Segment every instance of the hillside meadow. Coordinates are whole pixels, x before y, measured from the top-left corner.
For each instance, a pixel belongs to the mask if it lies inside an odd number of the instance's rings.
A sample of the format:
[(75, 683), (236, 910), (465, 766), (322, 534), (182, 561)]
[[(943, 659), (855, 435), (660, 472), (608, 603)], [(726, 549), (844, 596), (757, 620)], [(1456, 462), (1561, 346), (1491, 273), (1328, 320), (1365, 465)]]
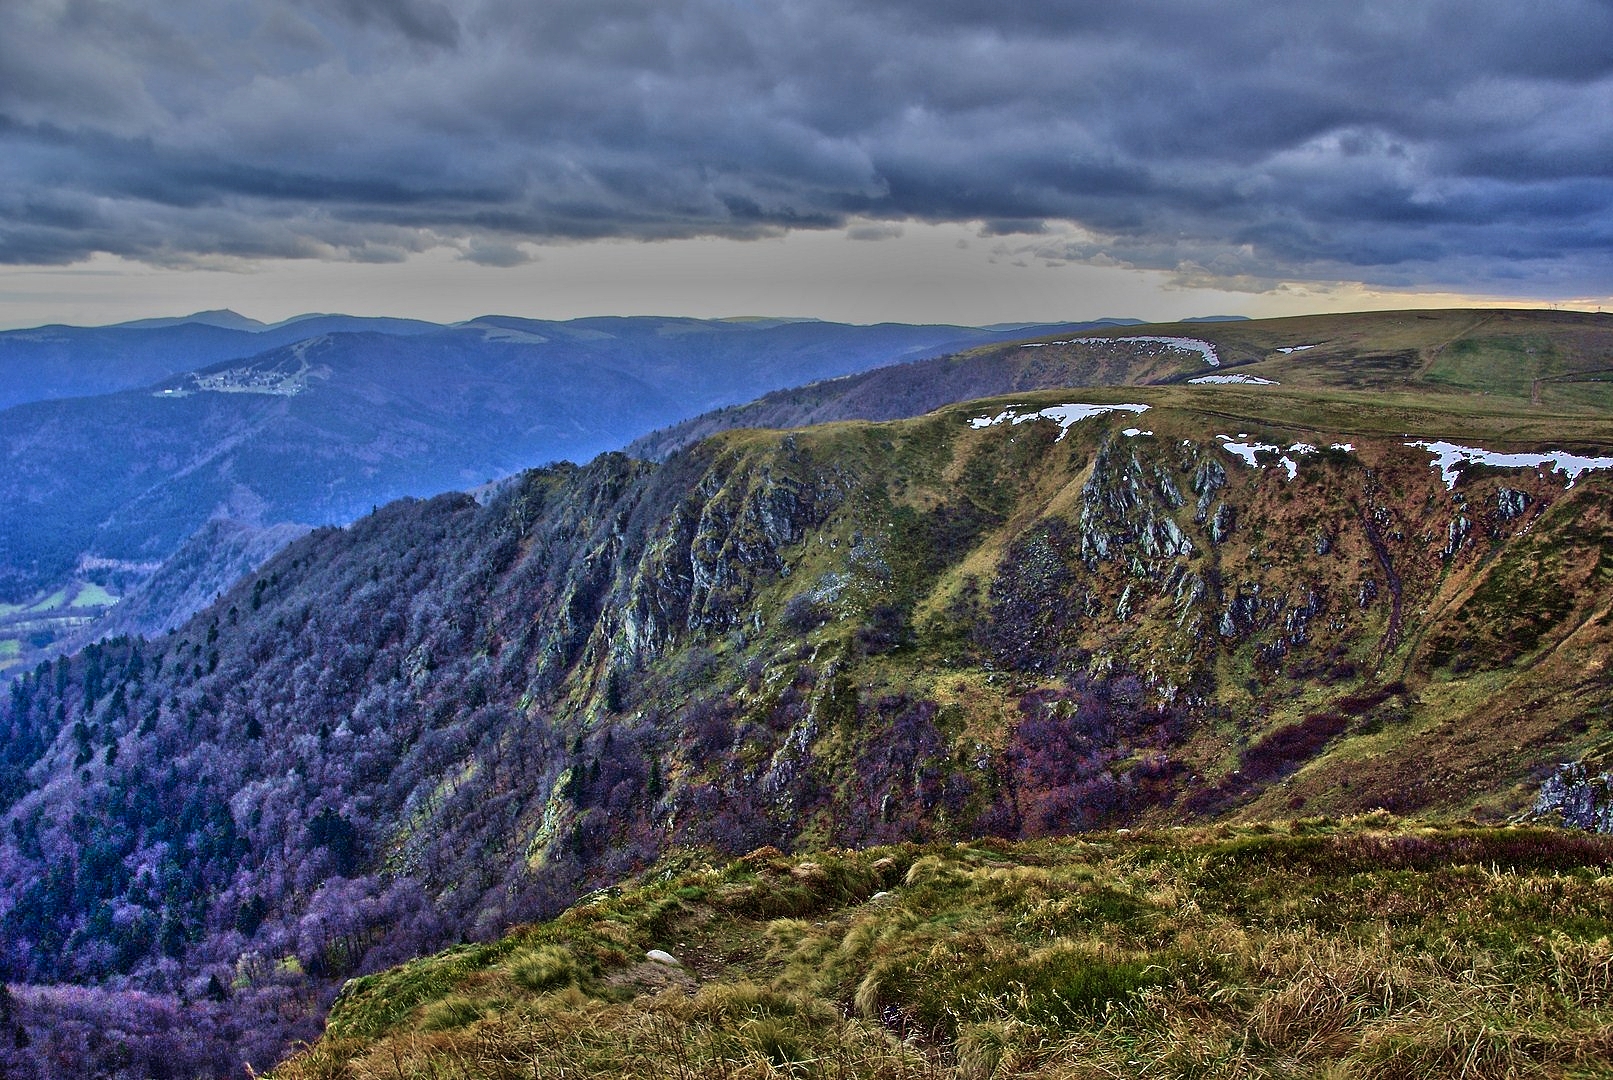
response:
[(525, 927), (490, 945), (464, 946), (347, 984), (323, 1039), (272, 1074), (278, 1080), (379, 1080), (410, 1076), (510, 1080), (520, 1077), (723, 1078), (823, 1077), (901, 1080), (1138, 1077), (1603, 1077), (1613, 1075), (1613, 839), (1542, 828), (1419, 824), (1379, 812), (1341, 821), (1319, 818), (1212, 828), (1127, 831), (1018, 843), (990, 840), (786, 855), (769, 847), (729, 863), (698, 852), (675, 852), (632, 884), (591, 894), (553, 922)]

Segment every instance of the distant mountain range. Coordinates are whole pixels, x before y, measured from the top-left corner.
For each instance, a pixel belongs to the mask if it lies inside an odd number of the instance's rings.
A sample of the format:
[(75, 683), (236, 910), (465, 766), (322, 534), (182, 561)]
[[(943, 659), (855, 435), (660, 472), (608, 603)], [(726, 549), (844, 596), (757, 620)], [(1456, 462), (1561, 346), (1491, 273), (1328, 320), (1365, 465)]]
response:
[(375, 332), (398, 338), (442, 329), (435, 324), (403, 319), (370, 319), (338, 315), (309, 315), (270, 326), (224, 310), (178, 318), (145, 320), (103, 327), (48, 326), (0, 332), (0, 409), (27, 402), (55, 398), (88, 396), (142, 388), (160, 379), (225, 361), (244, 359), (280, 346), (328, 333)]
[[(663, 425), (784, 386), (1001, 341), (1011, 332), (958, 326), (852, 325), (785, 319), (594, 318), (560, 322), (489, 316), (454, 325), (321, 314), (266, 325), (226, 310), (98, 328), (52, 326), (0, 333), (0, 425), (0, 447), (8, 466), (0, 475), (0, 669), (21, 667), (64, 632), (83, 633), (82, 625), (169, 556), (210, 519), (228, 519), (249, 527), (343, 523), (393, 498), (467, 488), (558, 458), (583, 461)], [(1012, 335), (1085, 331), (1105, 323), (1013, 327)], [(194, 598), (198, 590), (170, 584), (163, 595)], [(180, 610), (144, 627), (155, 630)]]

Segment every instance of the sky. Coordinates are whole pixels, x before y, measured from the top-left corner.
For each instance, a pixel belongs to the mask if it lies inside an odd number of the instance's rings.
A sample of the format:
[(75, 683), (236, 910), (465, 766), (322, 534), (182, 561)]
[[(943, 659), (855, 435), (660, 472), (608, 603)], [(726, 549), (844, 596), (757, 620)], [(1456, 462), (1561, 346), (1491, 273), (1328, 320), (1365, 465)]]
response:
[(955, 0), (0, 0), (0, 326), (108, 322), (227, 306), (266, 321), (315, 310), (456, 320), (490, 312), (551, 318), (604, 314), (757, 315), (973, 323), (1130, 316), (1154, 319), (1476, 303), (1613, 305), (1613, 0), (1331, 2)]

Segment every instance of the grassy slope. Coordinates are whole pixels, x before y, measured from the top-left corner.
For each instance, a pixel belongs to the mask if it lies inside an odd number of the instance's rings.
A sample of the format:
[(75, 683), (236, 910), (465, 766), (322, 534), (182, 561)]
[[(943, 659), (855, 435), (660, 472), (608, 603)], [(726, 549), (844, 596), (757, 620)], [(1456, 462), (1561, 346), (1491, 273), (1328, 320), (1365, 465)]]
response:
[[(1419, 827), (1380, 813), (1346, 822), (1303, 819), (1285, 825), (1092, 834), (1078, 839), (896, 847), (789, 857), (767, 848), (724, 866), (687, 853), (666, 860), (637, 884), (591, 896), (559, 918), (486, 946), (464, 946), (348, 985), (332, 1014), (326, 1039), (275, 1073), (279, 1080), (425, 1076), (492, 1078), (583, 1076), (644, 1077), (1335, 1076), (1613, 1076), (1613, 840), (1535, 828)], [(649, 948), (674, 953), (680, 968), (647, 960)]]

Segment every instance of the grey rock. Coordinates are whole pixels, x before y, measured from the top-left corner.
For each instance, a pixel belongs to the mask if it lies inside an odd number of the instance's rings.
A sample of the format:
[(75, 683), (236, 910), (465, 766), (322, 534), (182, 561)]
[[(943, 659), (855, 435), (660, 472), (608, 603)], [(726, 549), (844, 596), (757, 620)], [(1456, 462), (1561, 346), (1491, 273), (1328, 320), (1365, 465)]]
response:
[(1565, 826), (1603, 833), (1613, 833), (1613, 772), (1597, 772), (1594, 767), (1582, 761), (1564, 763), (1544, 782), (1532, 808), (1533, 815), (1557, 814)]
[(1510, 521), (1522, 515), (1531, 503), (1529, 495), (1525, 492), (1503, 487), (1496, 492), (1496, 508), (1498, 516), (1504, 521)]
[(1442, 561), (1450, 561), (1467, 541), (1471, 530), (1471, 524), (1467, 517), (1459, 514), (1450, 521), (1447, 528), (1447, 542), (1440, 552)]

